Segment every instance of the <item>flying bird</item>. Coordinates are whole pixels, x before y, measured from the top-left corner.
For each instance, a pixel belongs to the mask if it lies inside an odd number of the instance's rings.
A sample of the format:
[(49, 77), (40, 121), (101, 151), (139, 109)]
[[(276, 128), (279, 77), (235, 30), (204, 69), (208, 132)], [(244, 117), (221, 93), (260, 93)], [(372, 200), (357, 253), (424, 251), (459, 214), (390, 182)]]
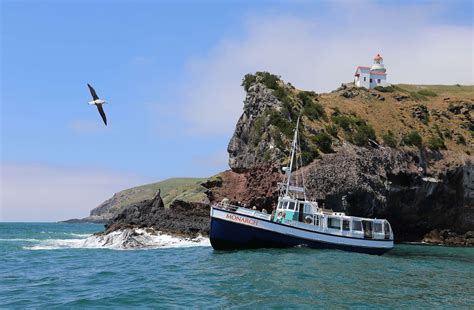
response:
[(103, 104), (108, 103), (104, 100), (100, 99), (99, 98), (94, 89), (90, 84), (87, 84), (88, 87), (93, 98), (93, 101), (90, 101), (89, 104), (92, 105), (96, 105), (99, 112), (102, 118), (105, 125), (107, 126), (107, 121), (105, 113), (102, 106)]

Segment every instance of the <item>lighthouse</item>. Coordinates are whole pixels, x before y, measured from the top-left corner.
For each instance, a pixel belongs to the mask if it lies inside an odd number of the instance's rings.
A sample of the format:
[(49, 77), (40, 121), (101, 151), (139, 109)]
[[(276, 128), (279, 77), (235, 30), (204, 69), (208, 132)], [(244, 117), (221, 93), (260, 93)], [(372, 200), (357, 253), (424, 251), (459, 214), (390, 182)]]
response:
[(383, 63), (383, 59), (381, 55), (377, 54), (374, 59), (373, 65), (370, 67), (362, 66), (358, 66), (355, 73), (354, 82), (357, 87), (364, 87), (370, 89), (375, 88), (373, 87), (381, 86), (385, 87), (391, 85), (386, 82), (387, 73), (385, 67)]

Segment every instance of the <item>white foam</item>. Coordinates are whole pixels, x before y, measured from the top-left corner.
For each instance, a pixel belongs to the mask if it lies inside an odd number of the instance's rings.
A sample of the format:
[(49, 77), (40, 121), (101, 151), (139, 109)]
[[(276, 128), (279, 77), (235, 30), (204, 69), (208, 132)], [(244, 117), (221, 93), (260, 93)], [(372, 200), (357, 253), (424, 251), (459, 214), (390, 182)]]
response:
[(70, 248), (87, 248), (94, 249), (101, 248), (122, 250), (125, 249), (145, 249), (168, 248), (178, 248), (200, 246), (210, 246), (210, 242), (208, 238), (200, 236), (193, 238), (178, 237), (165, 234), (149, 229), (127, 229), (113, 232), (106, 235), (92, 235), (76, 234), (87, 238), (63, 239), (57, 239), (37, 240), (38, 244), (32, 246), (24, 247), (24, 249), (33, 250), (48, 250)]
[(71, 236), (83, 238), (87, 238), (88, 237), (92, 235), (90, 234), (84, 234), (70, 233), (66, 233), (66, 234)]

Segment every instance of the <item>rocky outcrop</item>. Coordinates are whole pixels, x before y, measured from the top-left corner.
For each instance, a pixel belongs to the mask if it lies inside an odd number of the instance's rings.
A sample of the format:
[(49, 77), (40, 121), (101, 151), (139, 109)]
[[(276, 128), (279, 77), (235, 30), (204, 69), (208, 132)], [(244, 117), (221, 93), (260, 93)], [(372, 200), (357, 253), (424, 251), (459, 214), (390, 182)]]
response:
[(448, 229), (441, 230), (436, 229), (425, 235), (423, 239), (422, 238), (422, 243), (429, 244), (439, 245), (460, 246), (474, 246), (474, 231), (469, 231), (463, 234), (459, 234), (455, 232)]
[(277, 130), (273, 126), (265, 127), (271, 124), (270, 119), (270, 112), (280, 112), (284, 104), (276, 98), (274, 94), (274, 90), (268, 88), (262, 83), (258, 82), (251, 86), (246, 96), (244, 103), (244, 111), (238, 121), (233, 135), (228, 145), (229, 161), (230, 168), (234, 171), (244, 172), (249, 169), (255, 168), (269, 162), (279, 162), (286, 154), (278, 147), (275, 137), (272, 133)]
[(152, 228), (158, 231), (178, 235), (190, 237), (194, 237), (198, 235), (208, 235), (209, 229), (209, 205), (200, 203), (192, 203), (176, 200), (171, 204), (170, 208), (165, 209), (159, 190), (153, 199), (134, 204), (127, 207), (110, 221), (106, 226), (105, 234), (132, 228)]
[[(432, 151), (428, 149), (415, 147), (402, 147), (396, 148), (384, 147), (375, 141), (364, 146), (357, 146), (339, 137), (333, 144), (333, 153), (322, 154), (308, 165), (299, 170), (305, 174), (308, 194), (329, 208), (356, 216), (386, 218), (391, 222), (398, 241), (420, 241), (430, 231), (448, 229), (452, 232), (461, 235), (474, 229), (474, 174), (472, 156), (458, 151)], [(224, 197), (251, 206), (256, 205), (271, 209), (277, 198), (276, 183), (282, 181), (283, 177), (279, 170), (282, 164), (286, 149), (282, 149), (271, 139), (273, 126), (270, 119), (263, 117), (271, 111), (280, 110), (283, 105), (263, 83), (257, 83), (249, 87), (244, 104), (244, 110), (229, 145), (229, 163), (232, 170), (222, 174), (223, 178), (219, 185), (208, 187), (216, 200)], [(336, 96), (350, 99), (360, 97), (370, 100), (372, 91), (356, 88), (351, 84), (343, 84), (340, 88), (333, 92)], [(415, 103), (411, 115), (427, 125), (429, 121), (427, 105)], [(314, 124), (304, 117), (302, 126), (310, 133), (303, 138), (310, 139), (313, 132), (317, 134), (321, 130), (308, 128)], [(463, 103), (450, 108), (452, 113), (466, 114), (470, 106)], [(257, 127), (259, 140), (253, 142), (251, 137)], [(397, 95), (396, 101), (405, 101), (404, 95)], [(325, 126), (323, 122), (316, 126)], [(264, 161), (265, 157), (273, 160)]]
[(272, 208), (275, 204), (278, 198), (277, 183), (282, 180), (282, 175), (277, 168), (267, 165), (248, 169), (244, 172), (237, 172), (230, 170), (224, 172), (220, 174), (220, 182), (216, 183), (208, 183), (203, 185), (209, 188), (208, 195), (213, 202), (218, 202), (225, 198), (229, 199), (232, 204), (248, 206), (249, 207), (258, 206), (259, 209), (264, 208), (271, 212)]
[(428, 154), (423, 154), (416, 148), (395, 149), (386, 147), (375, 149), (362, 148), (347, 144), (336, 153), (326, 155), (309, 166), (306, 170), (308, 177), (307, 187), (311, 196), (325, 203), (327, 207), (353, 215), (369, 217), (387, 218), (391, 223), (398, 241), (413, 241), (420, 240), (428, 232), (434, 229), (449, 229), (461, 233), (474, 229), (474, 200), (472, 196), (474, 192), (472, 176), (474, 172), (472, 164), (469, 160), (458, 166), (448, 167), (443, 171), (424, 170), (422, 164)]

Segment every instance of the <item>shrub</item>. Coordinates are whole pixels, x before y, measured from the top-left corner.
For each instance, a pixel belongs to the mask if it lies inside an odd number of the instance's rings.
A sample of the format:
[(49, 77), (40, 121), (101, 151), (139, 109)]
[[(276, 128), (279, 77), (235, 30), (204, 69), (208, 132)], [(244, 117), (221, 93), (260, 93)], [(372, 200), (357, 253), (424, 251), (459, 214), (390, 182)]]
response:
[(409, 92), (411, 98), (415, 100), (425, 100), (427, 99), (424, 95), (420, 94), (417, 92)]
[(414, 130), (404, 136), (402, 140), (405, 145), (411, 145), (416, 146), (420, 148), (422, 147), (422, 138), (416, 130)]
[(452, 139), (452, 135), (451, 131), (447, 128), (445, 128), (443, 132), (444, 133), (444, 137), (448, 139)]
[(382, 92), (394, 92), (395, 90), (396, 89), (392, 86), (387, 86), (385, 87), (381, 86), (377, 86), (373, 88), (376, 90)]
[(314, 120), (322, 118), (323, 119), (327, 119), (326, 114), (324, 110), (324, 108), (320, 103), (316, 102), (313, 103), (308, 105), (304, 106), (303, 113), (306, 115), (311, 119)]
[(350, 131), (351, 129), (351, 127), (352, 121), (350, 117), (346, 115), (338, 114), (339, 115), (332, 116), (332, 119), (334, 123), (335, 123), (344, 130), (346, 131)]
[(466, 145), (466, 141), (463, 135), (459, 134), (458, 135), (456, 141), (457, 144)]
[(426, 89), (423, 89), (418, 91), (418, 94), (423, 96), (434, 97), (438, 95), (434, 92), (430, 90)]
[(326, 131), (332, 136), (336, 138), (337, 138), (338, 132), (338, 127), (335, 125), (329, 125), (327, 126), (326, 127)]
[(257, 76), (258, 75), (262, 77), (262, 83), (266, 85), (268, 88), (273, 89), (277, 89), (277, 88), (279, 85), (280, 77), (276, 75), (266, 72), (257, 72)]
[(436, 123), (434, 126), (434, 128), (439, 138), (444, 141), (444, 136), (439, 127)]
[(275, 88), (273, 93), (276, 98), (283, 102), (286, 101), (288, 101), (289, 97), (289, 94), (285, 87), (284, 87), (277, 85), (277, 87)]
[(337, 116), (341, 114), (342, 114), (339, 108), (338, 107), (334, 107), (333, 110), (332, 116)]
[(311, 105), (313, 102), (313, 98), (315, 94), (314, 92), (302, 91), (298, 93), (297, 97), (300, 99), (303, 106)]
[(320, 157), (320, 155), (317, 148), (313, 145), (309, 144), (309, 140), (307, 136), (305, 135), (304, 131), (300, 131), (300, 145), (301, 149), (302, 165), (306, 165), (310, 163), (315, 159)]
[(320, 155), (318, 151), (316, 150), (305, 150), (307, 151), (302, 151), (301, 154), (302, 162), (303, 166), (307, 165), (317, 158), (320, 158)]
[(256, 74), (255, 75), (251, 74), (246, 74), (243, 79), (242, 84), (241, 84), (247, 92), (250, 87), (253, 84), (257, 81), (257, 77), (259, 77), (262, 83), (266, 85), (268, 88), (275, 89), (279, 86), (280, 77), (276, 75), (272, 74), (268, 72), (256, 72)]
[(270, 113), (270, 124), (274, 125), (276, 127), (286, 136), (291, 138), (291, 137), (293, 133), (293, 127), (291, 126), (291, 122), (286, 119), (283, 116), (281, 112), (275, 110), (271, 112)]
[(438, 137), (431, 136), (427, 141), (427, 147), (433, 150), (446, 149), (446, 147), (443, 140)]
[(388, 147), (396, 148), (398, 143), (393, 133), (389, 130), (388, 133), (382, 135), (382, 139), (385, 145), (390, 146)]
[(367, 145), (369, 139), (375, 140), (376, 138), (375, 131), (371, 125), (367, 124), (364, 124), (357, 126), (356, 131), (352, 138), (355, 145), (362, 146)]
[(320, 132), (311, 138), (313, 141), (323, 153), (330, 153), (333, 151), (332, 148), (332, 139), (330, 135), (324, 132)]
[(250, 74), (246, 74), (243, 79), (242, 82), (241, 86), (243, 86), (245, 91), (249, 91), (248, 90), (252, 84), (254, 84), (256, 81), (256, 75)]

